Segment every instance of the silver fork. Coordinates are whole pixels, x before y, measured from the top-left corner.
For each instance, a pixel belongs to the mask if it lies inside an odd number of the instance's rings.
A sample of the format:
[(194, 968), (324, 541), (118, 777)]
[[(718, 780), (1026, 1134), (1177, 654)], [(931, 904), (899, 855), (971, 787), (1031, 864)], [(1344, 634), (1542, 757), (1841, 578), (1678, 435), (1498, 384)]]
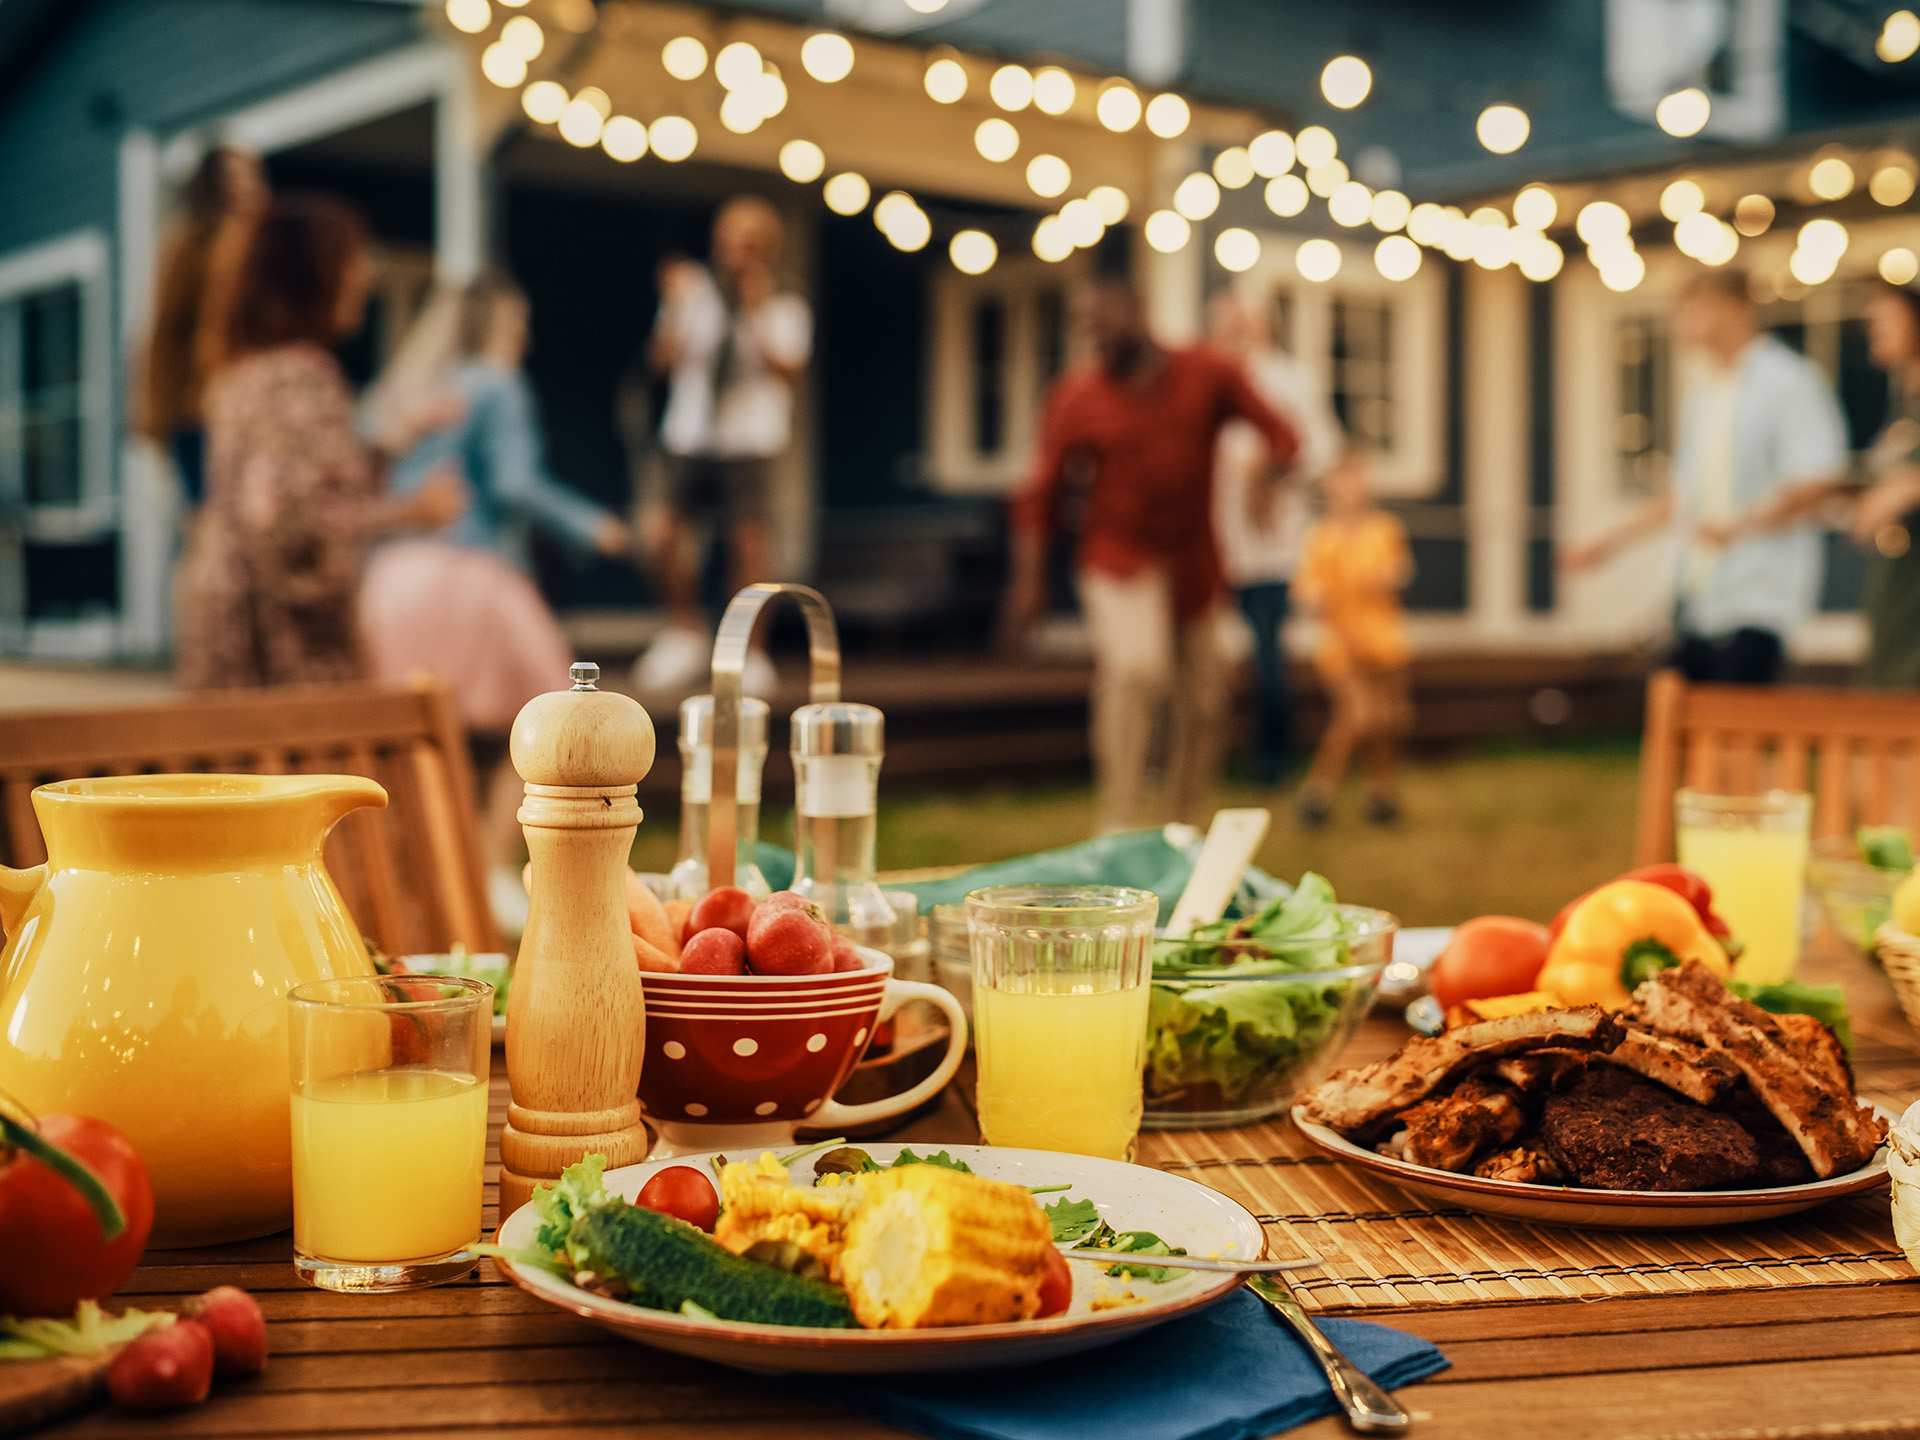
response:
[(1269, 1306), (1292, 1330), (1319, 1363), (1351, 1429), (1365, 1434), (1398, 1434), (1411, 1427), (1412, 1417), (1328, 1339), (1296, 1301), (1288, 1286), (1264, 1275), (1255, 1275), (1246, 1280), (1247, 1287)]

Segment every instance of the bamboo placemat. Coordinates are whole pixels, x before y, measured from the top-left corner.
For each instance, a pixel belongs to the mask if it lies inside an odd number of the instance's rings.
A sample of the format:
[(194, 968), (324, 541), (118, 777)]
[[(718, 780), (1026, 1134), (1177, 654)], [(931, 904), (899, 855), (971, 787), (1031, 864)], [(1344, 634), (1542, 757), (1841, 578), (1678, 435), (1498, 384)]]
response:
[[(1140, 1160), (1203, 1182), (1247, 1206), (1268, 1230), (1270, 1252), (1282, 1256), (1307, 1250), (1327, 1259), (1326, 1269), (1293, 1277), (1293, 1286), (1309, 1310), (1370, 1312), (1405, 1308), (1814, 1286), (1869, 1285), (1914, 1278), (1914, 1271), (1894, 1242), (1886, 1190), (1865, 1193), (1786, 1220), (1751, 1225), (1668, 1231), (1587, 1230), (1533, 1224), (1489, 1216), (1429, 1200), (1318, 1151), (1284, 1118), (1227, 1131), (1151, 1132), (1143, 1138)], [(1906, 1038), (1879, 1030), (1858, 1035), (1853, 1059), (1863, 1095), (1899, 1109), (1920, 1091), (1920, 1055)]]

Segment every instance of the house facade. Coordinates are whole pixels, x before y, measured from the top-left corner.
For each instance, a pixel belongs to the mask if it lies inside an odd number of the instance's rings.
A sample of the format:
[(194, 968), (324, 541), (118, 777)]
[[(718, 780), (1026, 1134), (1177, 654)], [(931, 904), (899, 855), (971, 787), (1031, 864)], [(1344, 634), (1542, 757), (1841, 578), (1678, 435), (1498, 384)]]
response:
[[(1618, 519), (1659, 481), (1687, 368), (1667, 332), (1674, 294), (1701, 262), (1677, 249), (1672, 186), (1691, 180), (1712, 215), (1760, 195), (1770, 222), (1736, 241), (1775, 329), (1829, 371), (1861, 446), (1886, 414), (1886, 388), (1866, 361), (1859, 308), (1888, 252), (1919, 248), (1911, 186), (1920, 101), (1904, 66), (1878, 54), (1879, 8), (1769, 0), (1587, 0), (1312, 6), (1258, 0), (781, 0), (747, 6), (624, 0), (0, 0), (0, 651), (91, 659), (161, 655), (180, 509), (164, 459), (126, 431), (126, 381), (150, 307), (155, 259), (181, 184), (208, 145), (237, 142), (263, 154), (276, 187), (343, 192), (371, 215), (384, 260), (369, 328), (345, 353), (356, 377), (375, 376), (436, 281), (502, 265), (528, 286), (536, 315), (531, 369), (559, 475), (613, 506), (646, 489), (655, 392), (640, 362), (660, 262), (702, 249), (712, 207), (740, 189), (767, 194), (788, 218), (788, 269), (816, 306), (817, 345), (779, 495), (784, 567), (817, 575), (853, 612), (977, 636), (990, 618), (1004, 505), (1031, 452), (1043, 387), (1074, 354), (1067, 296), (1097, 266), (1131, 271), (1166, 337), (1197, 337), (1211, 293), (1232, 286), (1269, 310), (1285, 345), (1316, 367), (1416, 540), (1419, 637), (1430, 650), (1587, 653), (1631, 647), (1658, 631), (1671, 604), (1670, 557), (1653, 550), (1572, 582), (1555, 572), (1554, 545)], [(1317, 126), (1334, 141), (1343, 177), (1297, 163), (1299, 208), (1243, 164), (1253, 137)], [(1794, 641), (1803, 656), (1844, 661), (1858, 645), (1856, 560), (1834, 540), (1822, 616)], [(1340, 180), (1455, 213), (1419, 243), (1413, 274), (1377, 247), (1408, 224), (1389, 204), (1345, 225), (1329, 202)], [(548, 561), (541, 578), (564, 609), (620, 615), (649, 603), (642, 576)], [(1091, 247), (1036, 238), (1036, 227), (1097, 185), (1121, 192), (1129, 212)], [(742, 43), (780, 86), (778, 114), (731, 118), (713, 65)], [(1583, 256), (1580, 214), (1596, 202), (1621, 207), (1637, 272), (1631, 286)], [(1841, 222), (1845, 252), (1812, 284), (1795, 275), (1798, 228), (1811, 217)], [(1564, 257), (1524, 274), (1510, 245), (1475, 250), (1461, 225), (1489, 218)], [(1341, 53), (1366, 57), (1372, 93), (1351, 111), (1324, 98), (1320, 67)], [(1473, 138), (1492, 104), (1517, 106), (1531, 126), (1525, 145), (1500, 156)], [(1713, 117), (1685, 140), (1655, 122), (1662, 97), (1697, 86)], [(1184, 204), (1185, 244), (1143, 224), (1198, 174), (1214, 191)], [(1179, 97), (1182, 123), (1128, 118), (1112, 92)], [(581, 131), (536, 115), (555, 95), (601, 109)], [(815, 56), (805, 43), (822, 28), (850, 38), (851, 73)], [(618, 159), (606, 119), (640, 118), (653, 143)], [(883, 234), (875, 206), (893, 190), (926, 220)], [(1526, 228), (1512, 214), (1523, 186), (1546, 188), (1555, 213)], [(701, 68), (683, 78), (662, 57), (681, 38), (697, 41)], [(990, 239), (988, 265), (960, 267), (962, 231)], [(990, 121), (1019, 132), (1008, 159), (981, 136)], [(682, 157), (664, 117), (686, 122), (697, 143)], [(1049, 69), (1071, 83), (1037, 99), (1030, 88)]]

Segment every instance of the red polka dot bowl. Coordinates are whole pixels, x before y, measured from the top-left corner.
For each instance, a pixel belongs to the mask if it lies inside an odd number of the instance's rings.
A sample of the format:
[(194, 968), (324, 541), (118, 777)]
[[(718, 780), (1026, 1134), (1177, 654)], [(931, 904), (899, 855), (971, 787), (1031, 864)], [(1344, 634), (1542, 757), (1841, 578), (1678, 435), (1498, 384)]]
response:
[[(737, 976), (642, 973), (646, 1005), (645, 1054), (637, 1098), (659, 1138), (654, 1157), (735, 1148), (778, 1148), (790, 1143), (796, 1127), (853, 1129), (905, 1114), (930, 1099), (951, 1080), (963, 1056), (968, 1033), (965, 1015), (951, 993), (937, 986), (893, 978), (891, 958), (881, 951), (860, 948), (865, 969), (812, 976)], [(945, 1012), (950, 1027), (946, 1054), (931, 1076), (897, 1095), (860, 1105), (841, 1104), (832, 1099), (865, 1050), (876, 1028), (909, 999), (925, 1000)]]

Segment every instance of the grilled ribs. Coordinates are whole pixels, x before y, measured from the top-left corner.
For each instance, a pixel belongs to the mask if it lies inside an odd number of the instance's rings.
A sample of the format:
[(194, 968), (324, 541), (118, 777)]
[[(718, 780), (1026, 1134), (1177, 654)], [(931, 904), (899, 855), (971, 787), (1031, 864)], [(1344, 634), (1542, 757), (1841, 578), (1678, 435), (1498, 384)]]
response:
[(1701, 1105), (1712, 1105), (1740, 1081), (1739, 1073), (1729, 1062), (1703, 1046), (1628, 1023), (1623, 1040), (1603, 1057), (1606, 1062), (1631, 1071)]
[(1541, 1011), (1462, 1026), (1434, 1037), (1414, 1036), (1392, 1057), (1331, 1076), (1313, 1091), (1306, 1102), (1309, 1115), (1349, 1138), (1369, 1137), (1401, 1112), (1439, 1090), (1469, 1069), (1508, 1056), (1546, 1048), (1605, 1052), (1613, 1048), (1623, 1033), (1618, 1020), (1596, 1005), (1573, 1009)]
[(1503, 1084), (1476, 1076), (1465, 1079), (1448, 1094), (1432, 1096), (1411, 1107), (1400, 1117), (1406, 1128), (1394, 1149), (1416, 1163), (1451, 1171), (1465, 1171), (1482, 1153), (1515, 1140), (1531, 1121), (1516, 1091)]
[(1698, 1041), (1736, 1067), (1758, 1099), (1793, 1139), (1818, 1177), (1824, 1178), (1865, 1165), (1885, 1138), (1885, 1126), (1871, 1111), (1854, 1103), (1843, 1064), (1797, 1023), (1787, 1027), (1776, 1017), (1727, 991), (1718, 977), (1697, 961), (1660, 972), (1642, 984), (1634, 995), (1639, 1013), (1656, 1029)]
[(1565, 1176), (1550, 1154), (1536, 1142), (1528, 1141), (1494, 1152), (1476, 1164), (1472, 1173), (1483, 1178), (1533, 1184), (1559, 1184), (1565, 1182)]

